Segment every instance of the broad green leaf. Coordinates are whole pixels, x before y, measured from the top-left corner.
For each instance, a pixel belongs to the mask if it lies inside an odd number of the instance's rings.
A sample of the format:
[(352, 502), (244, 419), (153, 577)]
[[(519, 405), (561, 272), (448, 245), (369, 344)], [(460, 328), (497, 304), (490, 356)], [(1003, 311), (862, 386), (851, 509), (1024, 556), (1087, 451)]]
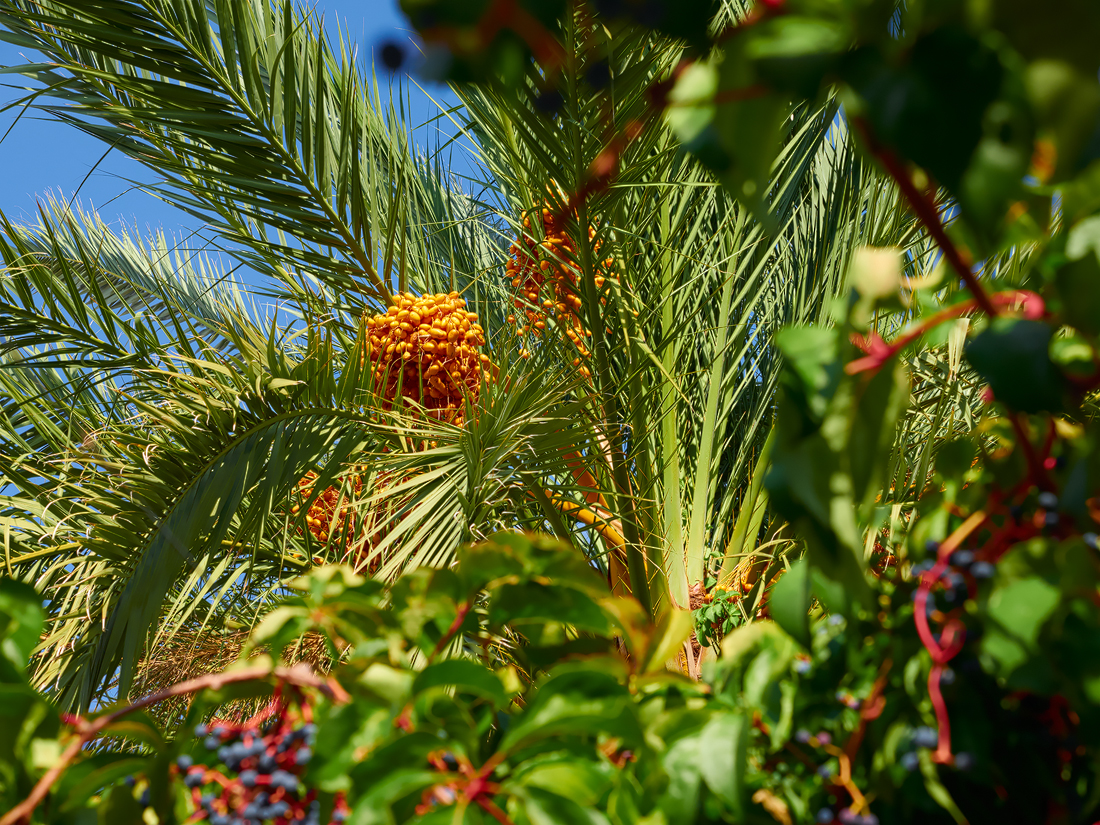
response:
[(809, 611), (810, 605), (810, 564), (804, 559), (795, 562), (779, 579), (772, 587), (768, 600), (769, 613), (777, 624), (804, 647), (810, 647)]
[(1049, 344), (1054, 331), (1046, 322), (998, 317), (992, 321), (988, 328), (970, 340), (966, 348), (966, 358), (989, 384), (996, 398), (1012, 409), (1027, 412), (1058, 410), (1063, 407), (1066, 388), (1064, 379), (1049, 357)]
[(0, 667), (0, 679), (9, 683), (22, 683), (27, 664), (33, 650), (40, 642), (44, 617), (41, 598), (30, 585), (7, 578), (0, 578), (0, 654), (4, 655)]
[(749, 726), (743, 714), (738, 712), (720, 712), (715, 715), (699, 734), (700, 772), (709, 789), (729, 805), (734, 815), (739, 816), (744, 808), (743, 791), (744, 774), (747, 767), (747, 750)]
[(412, 693), (416, 694), (434, 687), (452, 687), (461, 692), (472, 693), (490, 700), (496, 707), (505, 707), (509, 700), (503, 684), (496, 674), (478, 662), (464, 659), (451, 659), (446, 661), (432, 664), (417, 674), (412, 686)]

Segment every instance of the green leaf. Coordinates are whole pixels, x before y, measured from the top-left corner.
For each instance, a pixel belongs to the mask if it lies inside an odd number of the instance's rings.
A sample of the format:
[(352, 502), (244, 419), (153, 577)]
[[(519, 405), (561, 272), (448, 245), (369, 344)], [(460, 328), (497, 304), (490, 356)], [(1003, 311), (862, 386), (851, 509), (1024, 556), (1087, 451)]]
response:
[(809, 622), (810, 594), (810, 564), (803, 558), (795, 562), (779, 579), (772, 587), (768, 600), (769, 613), (776, 623), (793, 638), (805, 647), (809, 647), (811, 640)]
[(842, 56), (849, 46), (850, 35), (839, 22), (821, 18), (789, 14), (771, 18), (753, 27), (747, 34), (746, 56), (752, 61), (761, 80), (775, 88), (803, 98), (814, 99), (825, 76), (838, 66)]
[(1055, 152), (1055, 165), (1048, 180), (1053, 184), (1067, 179), (1094, 160), (1095, 147), (1086, 152), (1090, 139), (1100, 127), (1100, 86), (1094, 73), (1091, 77), (1082, 73), (1069, 63), (1059, 59), (1043, 59), (1032, 62), (1027, 68), (1026, 81), (1028, 97), (1035, 112), (1040, 130), (1053, 141)]
[(988, 613), (996, 628), (989, 631), (982, 640), (982, 653), (996, 662), (998, 674), (1008, 677), (1039, 652), (1037, 644), (1041, 627), (1053, 613), (1062, 598), (1059, 589), (1038, 576), (1002, 582), (998, 579), (988, 602)]
[(807, 411), (818, 422), (823, 418), (828, 405), (843, 375), (839, 359), (838, 334), (836, 330), (822, 327), (784, 327), (776, 336), (776, 343), (785, 357), (785, 368), (781, 379), (783, 388), (793, 400), (795, 408)]
[(699, 734), (700, 772), (709, 789), (729, 805), (735, 818), (740, 817), (744, 809), (743, 782), (747, 764), (747, 750), (749, 725), (744, 715), (738, 712), (720, 712), (715, 714)]
[(417, 675), (412, 686), (413, 695), (432, 688), (443, 686), (456, 688), (460, 692), (468, 692), (487, 699), (496, 707), (505, 707), (509, 700), (503, 684), (497, 675), (480, 663), (466, 659), (451, 659), (430, 665)]
[(568, 733), (594, 737), (602, 735), (622, 738), (624, 747), (631, 747), (642, 741), (643, 733), (628, 691), (613, 674), (592, 670), (584, 670), (577, 672), (567, 672), (552, 677), (542, 684), (521, 715), (515, 719), (498, 747), (506, 751), (534, 741), (551, 739)]
[(536, 786), (527, 786), (514, 791), (524, 804), (523, 808), (532, 825), (561, 825), (565, 823), (580, 825), (610, 825), (608, 818), (600, 811), (581, 804), (571, 799)]
[[(899, 153), (929, 170), (940, 183), (957, 193), (975, 149), (982, 137), (985, 112), (1000, 93), (1004, 70), (995, 51), (974, 35), (957, 26), (939, 26), (918, 39), (901, 65), (895, 65), (877, 47), (864, 46), (846, 56), (843, 77), (862, 97), (866, 104), (865, 114), (877, 138), (896, 148)], [(951, 134), (951, 140), (938, 139), (945, 134)]]
[(126, 784), (112, 786), (105, 801), (99, 806), (99, 821), (101, 825), (144, 825), (143, 812), (143, 807), (135, 797), (133, 790)]
[(697, 732), (692, 735), (680, 737), (669, 746), (662, 756), (662, 764), (668, 777), (668, 783), (661, 798), (661, 807), (667, 814), (670, 825), (691, 825), (697, 821), (702, 774), (702, 766), (707, 757), (702, 734)]
[(582, 760), (575, 752), (563, 751), (527, 759), (517, 767), (509, 782), (528, 787), (537, 788), (563, 796), (585, 807), (596, 807), (611, 784), (610, 766), (606, 763)]
[(0, 680), (9, 683), (23, 682), (27, 663), (33, 650), (40, 643), (45, 614), (41, 607), (42, 599), (30, 585), (7, 578), (0, 578), (0, 676)]
[(965, 352), (968, 361), (989, 384), (996, 398), (1012, 409), (1032, 413), (1063, 409), (1066, 386), (1064, 379), (1049, 355), (1049, 344), (1054, 331), (1046, 322), (1000, 317), (992, 321), (988, 327), (968, 342)]

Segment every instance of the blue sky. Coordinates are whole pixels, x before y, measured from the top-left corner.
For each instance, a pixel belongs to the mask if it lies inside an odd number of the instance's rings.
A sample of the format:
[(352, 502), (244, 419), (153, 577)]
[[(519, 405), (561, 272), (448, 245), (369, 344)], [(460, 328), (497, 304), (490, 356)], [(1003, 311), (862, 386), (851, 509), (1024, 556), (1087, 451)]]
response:
[[(161, 227), (169, 236), (182, 237), (202, 227), (198, 220), (133, 187), (127, 180), (152, 181), (152, 174), (141, 165), (114, 151), (101, 161), (107, 146), (69, 126), (47, 120), (29, 111), (20, 118), (0, 145), (0, 210), (16, 221), (34, 216), (37, 200), (51, 192), (67, 201), (79, 187), (78, 201), (86, 208), (94, 206), (108, 223), (122, 222), (137, 227), (145, 234)], [(389, 39), (408, 40), (409, 27), (395, 0), (311, 0), (308, 4), (324, 16), (326, 28), (335, 35), (336, 19), (359, 48), (363, 70), (368, 73), (377, 46)], [(434, 104), (411, 83), (407, 91), (415, 124), (427, 121), (436, 111)], [(8, 66), (35, 60), (34, 54), (0, 41), (0, 65)], [(0, 109), (22, 97), (17, 76), (0, 75)], [(0, 137), (10, 129), (18, 114), (16, 108), (0, 113)], [(449, 105), (457, 99), (444, 86), (429, 89), (431, 96)], [(429, 127), (414, 132), (420, 145), (434, 145), (435, 139)], [(389, 75), (379, 62), (378, 73), (380, 80)]]

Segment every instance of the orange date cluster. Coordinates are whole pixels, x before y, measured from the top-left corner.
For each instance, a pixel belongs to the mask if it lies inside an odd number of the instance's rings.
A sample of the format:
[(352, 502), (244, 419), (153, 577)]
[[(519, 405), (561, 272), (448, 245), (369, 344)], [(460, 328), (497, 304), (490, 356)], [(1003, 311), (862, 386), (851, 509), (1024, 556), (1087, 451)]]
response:
[(364, 322), (366, 343), (362, 351), (360, 367), (366, 370), (368, 361), (380, 395), (390, 403), (401, 396), (419, 405), (435, 418), (461, 426), (464, 422), (465, 401), (476, 397), (483, 380), (489, 380), (489, 374), (484, 369), (491, 359), (478, 351), (485, 343), (484, 331), (475, 313), (467, 311), (466, 301), (455, 292), (419, 296), (401, 292), (394, 296), (394, 304), (383, 314), (366, 317)]
[[(342, 501), (337, 487), (331, 486), (320, 493), (310, 505), (306, 514), (306, 526), (318, 541), (326, 544), (330, 537), (346, 535), (349, 545), (354, 534), (355, 520), (354, 512), (346, 498)], [(311, 470), (299, 482), (299, 494), (303, 500), (308, 500), (312, 494), (318, 475)], [(352, 494), (356, 497), (362, 492), (362, 480), (358, 472), (352, 472), (347, 479)], [(297, 514), (301, 507), (296, 504), (291, 509), (292, 513)]]
[[(541, 217), (543, 238), (540, 242), (530, 235), (531, 217), (523, 218), (524, 236), (511, 243), (507, 275), (517, 292), (514, 304), (526, 319), (526, 323), (517, 328), (519, 334), (531, 332), (537, 335), (547, 328), (547, 318), (555, 318), (577, 348), (580, 356), (573, 363), (586, 378), (592, 373), (581, 361), (590, 355), (584, 339), (592, 334), (581, 324), (580, 311), (583, 303), (578, 293), (577, 244), (558, 223), (549, 208), (543, 208), (536, 220)], [(594, 278), (597, 289), (602, 290), (607, 278), (598, 272)], [(613, 259), (609, 258), (599, 264), (605, 270), (613, 264)], [(595, 242), (592, 251), (598, 256), (601, 243)], [(589, 240), (595, 236), (595, 228), (589, 227)], [(513, 314), (508, 319), (511, 324), (516, 320)]]

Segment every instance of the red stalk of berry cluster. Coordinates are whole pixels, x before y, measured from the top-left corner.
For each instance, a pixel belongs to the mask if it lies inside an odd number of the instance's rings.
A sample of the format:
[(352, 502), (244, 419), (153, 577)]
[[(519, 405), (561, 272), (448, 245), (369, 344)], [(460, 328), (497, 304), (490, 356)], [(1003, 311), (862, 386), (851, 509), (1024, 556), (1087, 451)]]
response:
[(303, 664), (288, 668), (252, 667), (230, 672), (210, 674), (183, 682), (142, 698), (127, 706), (105, 714), (89, 721), (79, 716), (68, 716), (65, 721), (76, 728), (78, 735), (68, 746), (57, 761), (38, 781), (26, 799), (0, 818), (0, 825), (24, 825), (29, 822), (32, 813), (48, 794), (50, 789), (69, 765), (83, 750), (85, 746), (118, 720), (135, 711), (143, 709), (170, 698), (191, 694), (207, 689), (217, 690), (227, 685), (272, 677), (282, 683), (299, 687), (310, 687), (324, 692), (337, 702), (350, 701), (350, 697), (335, 680), (319, 677)]
[[(924, 319), (899, 335), (895, 340), (888, 344), (874, 331), (865, 336), (853, 336), (853, 343), (868, 354), (864, 357), (848, 363), (844, 369), (851, 375), (867, 371), (877, 371), (891, 358), (912, 342), (946, 321), (968, 314), (981, 306), (975, 297), (946, 308)], [(1034, 320), (1042, 317), (1045, 312), (1045, 305), (1041, 297), (1033, 292), (1025, 290), (1010, 290), (996, 293), (989, 299), (993, 305), (1005, 309), (1019, 308), (1024, 318)]]

